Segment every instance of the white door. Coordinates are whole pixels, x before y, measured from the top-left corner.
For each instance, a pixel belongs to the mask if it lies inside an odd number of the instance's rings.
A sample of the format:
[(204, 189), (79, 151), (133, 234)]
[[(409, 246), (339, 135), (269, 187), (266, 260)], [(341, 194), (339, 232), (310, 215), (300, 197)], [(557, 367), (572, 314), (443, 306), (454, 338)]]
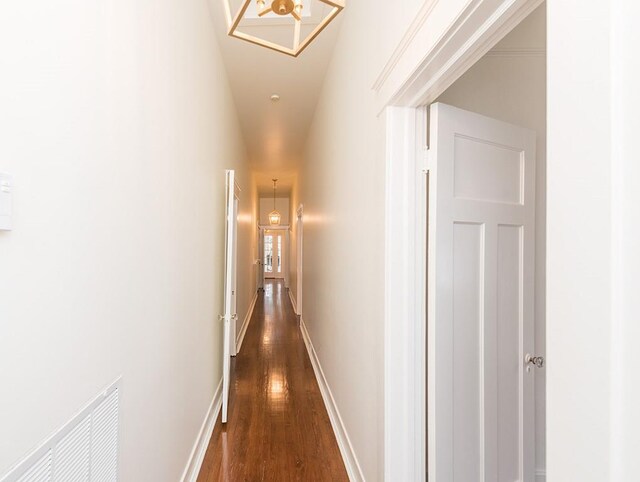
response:
[(264, 262), (265, 278), (272, 279), (284, 279), (284, 266), (285, 232), (281, 230), (266, 230), (264, 237)]
[(264, 290), (264, 235), (264, 229), (258, 227), (258, 240), (259, 238), (258, 247), (258, 256), (257, 267), (258, 271), (257, 276), (257, 280), (258, 290)]
[(439, 482), (534, 482), (534, 370), (528, 371), (525, 356), (534, 350), (534, 311), (535, 132), (443, 104), (436, 104), (431, 107), (430, 149), (428, 165), (430, 184), (429, 207), (428, 302), (428, 480)]
[(236, 336), (232, 331), (232, 323), (238, 315), (233, 311), (234, 295), (234, 265), (237, 231), (235, 225), (237, 218), (235, 211), (236, 200), (235, 173), (232, 169), (226, 172), (226, 200), (225, 247), (224, 293), (223, 333), (223, 382), (222, 405), (222, 424), (227, 422), (230, 381), (230, 359), (232, 348), (232, 338)]
[(237, 247), (238, 241), (238, 220), (239, 200), (236, 194), (234, 197), (232, 217), (233, 240), (232, 253), (233, 251), (232, 271), (232, 291), (231, 312), (232, 314), (230, 332), (230, 356), (237, 356), (237, 291), (237, 267), (238, 251)]
[(284, 277), (285, 288), (289, 290), (289, 284), (290, 280), (289, 279), (290, 271), (289, 264), (290, 256), (289, 252), (290, 246), (290, 232), (287, 228), (287, 230), (283, 232), (284, 247), (283, 250), (283, 258), (282, 262)]
[(296, 315), (302, 315), (302, 306), (303, 292), (302, 288), (303, 284), (303, 208), (302, 205), (298, 208), (297, 216), (296, 235)]

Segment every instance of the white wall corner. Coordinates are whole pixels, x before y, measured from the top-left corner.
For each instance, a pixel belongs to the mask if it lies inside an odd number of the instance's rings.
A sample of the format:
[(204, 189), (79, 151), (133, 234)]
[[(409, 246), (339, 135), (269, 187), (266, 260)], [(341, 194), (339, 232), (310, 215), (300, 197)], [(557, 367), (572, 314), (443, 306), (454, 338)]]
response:
[(330, 420), (349, 478), (350, 482), (364, 482), (365, 479), (352, 445), (329, 386), (325, 377), (305, 324), (304, 320), (301, 318), (300, 323), (300, 327), (305, 345), (320, 389), (323, 400), (329, 416)]
[(256, 291), (248, 309), (241, 328), (236, 337), (236, 353), (239, 353), (250, 322), (252, 317), (257, 300), (258, 296), (258, 292)]
[(216, 421), (220, 412), (222, 403), (222, 379), (218, 385), (197, 437), (190, 455), (185, 469), (181, 478), (181, 482), (196, 482), (215, 426)]

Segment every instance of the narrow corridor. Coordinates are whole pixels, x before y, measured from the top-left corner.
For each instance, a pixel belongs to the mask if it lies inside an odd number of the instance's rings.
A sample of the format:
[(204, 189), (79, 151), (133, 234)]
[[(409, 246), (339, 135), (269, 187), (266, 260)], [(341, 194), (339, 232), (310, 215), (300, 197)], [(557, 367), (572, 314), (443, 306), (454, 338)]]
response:
[(280, 280), (272, 280), (265, 283), (265, 292), (260, 294), (240, 352), (232, 362), (229, 419), (225, 427), (217, 420), (197, 482), (238, 481), (346, 481), (348, 478), (321, 394), (284, 283)]

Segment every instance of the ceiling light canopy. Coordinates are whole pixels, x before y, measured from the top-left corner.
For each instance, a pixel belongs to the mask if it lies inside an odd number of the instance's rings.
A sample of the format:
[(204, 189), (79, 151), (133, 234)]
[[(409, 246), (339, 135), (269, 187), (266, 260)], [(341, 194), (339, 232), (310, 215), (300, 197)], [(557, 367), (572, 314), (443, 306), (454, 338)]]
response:
[[(310, 44), (344, 8), (344, 0), (314, 0), (329, 7), (329, 10), (310, 33), (303, 37), (302, 33), (303, 15), (305, 3), (309, 4), (312, 0), (243, 0), (238, 12), (233, 16), (231, 10), (230, 0), (222, 0), (225, 4), (229, 35), (246, 41), (258, 45), (295, 57), (299, 56)], [(293, 21), (291, 29), (292, 41), (292, 47), (285, 46), (273, 41), (240, 31), (240, 24), (246, 17), (247, 10), (252, 2), (256, 3), (259, 18), (264, 18), (271, 13), (283, 17), (291, 17)]]

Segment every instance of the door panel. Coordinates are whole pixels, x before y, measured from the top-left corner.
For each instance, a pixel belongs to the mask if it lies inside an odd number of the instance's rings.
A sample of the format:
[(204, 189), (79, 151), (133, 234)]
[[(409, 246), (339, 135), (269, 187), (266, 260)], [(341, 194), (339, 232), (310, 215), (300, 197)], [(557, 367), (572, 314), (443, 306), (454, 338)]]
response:
[(236, 218), (235, 213), (235, 172), (229, 169), (226, 173), (225, 239), (224, 298), (224, 313), (221, 318), (223, 322), (223, 382), (222, 405), (222, 424), (227, 422), (230, 381), (230, 359), (232, 347), (232, 336), (236, 336), (232, 332), (232, 319), (237, 316), (233, 313), (234, 269), (234, 263), (237, 233), (235, 227)]
[(233, 209), (231, 218), (233, 233), (233, 251), (232, 272), (231, 313), (232, 313), (230, 329), (230, 355), (235, 357), (237, 354), (237, 347), (236, 343), (237, 335), (237, 305), (238, 295), (237, 269), (238, 263), (238, 225), (239, 199), (234, 196)]
[(453, 359), (452, 375), (454, 397), (453, 402), (453, 449), (456, 456), (465, 459), (465, 464), (454, 465), (454, 481), (481, 481), (482, 464), (480, 458), (482, 450), (481, 434), (482, 430), (482, 417), (480, 411), (482, 396), (482, 374), (480, 368), (482, 364), (482, 345), (480, 338), (483, 332), (483, 280), (484, 276), (483, 263), (484, 230), (482, 224), (464, 223), (453, 223), (453, 255), (455, 262), (453, 268)]
[(430, 480), (441, 482), (534, 482), (533, 386), (534, 372), (528, 373), (524, 362), (525, 354), (534, 352), (533, 323), (534, 232), (535, 132), (442, 104), (436, 104), (431, 107), (429, 170), (430, 188), (429, 207), (428, 318), (428, 460)]

